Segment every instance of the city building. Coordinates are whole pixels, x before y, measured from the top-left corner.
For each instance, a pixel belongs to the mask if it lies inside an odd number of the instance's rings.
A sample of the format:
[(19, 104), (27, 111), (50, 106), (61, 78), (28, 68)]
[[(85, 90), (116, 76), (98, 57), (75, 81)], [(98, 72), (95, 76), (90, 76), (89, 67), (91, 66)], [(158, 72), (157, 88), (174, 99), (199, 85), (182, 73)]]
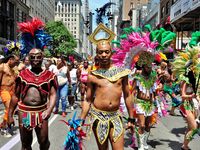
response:
[(84, 26), (83, 41), (83, 56), (84, 54), (86, 58), (87, 56), (88, 55), (93, 56), (94, 54), (92, 43), (88, 40), (88, 36), (92, 33), (92, 25), (93, 13), (90, 11), (89, 6), (89, 1), (87, 0), (82, 0), (82, 4), (81, 11), (83, 16), (84, 22)]
[[(119, 32), (119, 27), (120, 27), (118, 23), (119, 18), (118, 20), (119, 16), (120, 17), (119, 13), (120, 15), (120, 0), (111, 0), (110, 2), (114, 3), (115, 4), (111, 5), (110, 11), (110, 15), (108, 19), (109, 19), (110, 23), (110, 29), (117, 35)], [(117, 36), (116, 35), (115, 40), (117, 40)]]
[(177, 34), (177, 41), (176, 45), (177, 49), (182, 50), (184, 49), (190, 39), (192, 32), (200, 30), (200, 19), (199, 15), (200, 9), (200, 1), (198, 0), (177, 0), (176, 3), (175, 3), (172, 5), (170, 15), (171, 23), (175, 26)]
[(168, 19), (170, 15), (170, 9), (173, 4), (176, 3), (177, 0), (160, 0), (160, 25), (163, 26), (164, 26)]
[(124, 0), (121, 2), (121, 6), (122, 10), (121, 11), (122, 15), (121, 19), (121, 23), (120, 27), (122, 28), (132, 25), (134, 27), (142, 26), (144, 23), (143, 21), (147, 13), (147, 5), (149, 1), (150, 0)]
[(27, 6), (30, 8), (29, 15), (32, 17), (36, 17), (40, 18), (44, 23), (45, 21), (45, 23), (51, 20), (54, 20), (54, 12), (55, 4), (55, 0), (24, 0), (22, 1), (26, 1)]
[(13, 40), (17, 39), (17, 22), (21, 22), (26, 21), (27, 18), (29, 18), (29, 8), (26, 4), (26, 0), (14, 0), (16, 1), (10, 0), (1, 0), (0, 3), (0, 51), (4, 48), (8, 40)]
[(160, 21), (160, 0), (150, 0), (150, 1), (147, 6), (147, 11), (148, 9), (147, 15), (145, 17), (145, 24), (150, 24), (153, 29), (154, 29), (159, 25)]
[(62, 21), (64, 24), (68, 29), (77, 41), (77, 47), (75, 51), (80, 54), (83, 55), (84, 52), (82, 48), (83, 47), (83, 43), (84, 25), (84, 20), (83, 16), (81, 12), (82, 1), (80, 0), (55, 0), (55, 21)]

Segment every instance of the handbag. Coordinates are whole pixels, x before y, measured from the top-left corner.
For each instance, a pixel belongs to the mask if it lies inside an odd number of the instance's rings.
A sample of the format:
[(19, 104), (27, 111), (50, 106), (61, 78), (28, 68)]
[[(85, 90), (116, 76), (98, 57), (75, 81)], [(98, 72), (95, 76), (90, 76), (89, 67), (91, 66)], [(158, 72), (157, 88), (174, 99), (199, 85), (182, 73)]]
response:
[(61, 76), (56, 77), (58, 78), (58, 85), (61, 86), (62, 86), (67, 83), (68, 79)]

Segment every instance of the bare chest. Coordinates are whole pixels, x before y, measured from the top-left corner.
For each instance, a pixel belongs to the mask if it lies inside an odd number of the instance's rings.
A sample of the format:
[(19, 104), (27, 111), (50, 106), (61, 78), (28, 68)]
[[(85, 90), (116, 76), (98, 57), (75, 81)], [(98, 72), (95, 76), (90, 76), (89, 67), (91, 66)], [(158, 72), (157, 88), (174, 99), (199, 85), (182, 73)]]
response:
[(117, 80), (119, 81), (114, 82), (110, 82), (109, 80), (102, 78), (97, 78), (94, 80), (94, 84), (96, 88), (107, 89), (112, 90), (117, 89), (122, 87), (122, 79)]

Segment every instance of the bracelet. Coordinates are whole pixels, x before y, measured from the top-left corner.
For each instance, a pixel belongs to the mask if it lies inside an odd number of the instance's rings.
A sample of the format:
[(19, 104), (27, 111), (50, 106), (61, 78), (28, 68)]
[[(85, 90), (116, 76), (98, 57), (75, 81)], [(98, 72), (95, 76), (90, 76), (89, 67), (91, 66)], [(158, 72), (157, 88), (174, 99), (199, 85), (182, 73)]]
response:
[(83, 118), (82, 121), (81, 125), (82, 127), (85, 123), (85, 120)]
[(135, 119), (134, 118), (130, 118), (129, 116), (128, 121), (128, 122), (133, 123), (131, 124), (135, 123)]

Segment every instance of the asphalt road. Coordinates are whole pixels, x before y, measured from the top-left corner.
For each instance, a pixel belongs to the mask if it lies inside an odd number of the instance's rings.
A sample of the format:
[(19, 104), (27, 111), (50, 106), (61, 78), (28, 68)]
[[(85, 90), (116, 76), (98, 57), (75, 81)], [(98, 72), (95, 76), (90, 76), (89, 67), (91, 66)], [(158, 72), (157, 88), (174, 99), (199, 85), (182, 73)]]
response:
[[(149, 139), (150, 150), (180, 150), (181, 143), (183, 142), (184, 133), (186, 129), (185, 126), (186, 126), (185, 122), (181, 116), (168, 116), (159, 120), (157, 125), (151, 129), (151, 133)], [(67, 110), (68, 114), (65, 119), (60, 115), (54, 115), (53, 113), (49, 121), (49, 135), (51, 144), (50, 149), (51, 150), (62, 150), (63, 148), (63, 143), (65, 139), (68, 129), (68, 127), (63, 123), (59, 120), (63, 119), (67, 120), (72, 117), (73, 113), (74, 112), (69, 109)], [(11, 138), (6, 138), (1, 135), (0, 136), (0, 150), (20, 150), (21, 148), (20, 138), (17, 127), (17, 117), (15, 117), (16, 123), (16, 134)], [(91, 136), (85, 140), (84, 139), (84, 144), (85, 150), (97, 150), (97, 148), (95, 140), (93, 134), (91, 134)], [(200, 137), (198, 135), (190, 144), (190, 148), (193, 150), (199, 150), (200, 145), (199, 142)], [(131, 142), (131, 136), (127, 131), (125, 134), (125, 140), (124, 149), (128, 150), (132, 149), (129, 146)], [(33, 145), (32, 143), (33, 150), (39, 150), (39, 147), (37, 143), (37, 140), (34, 133)], [(77, 111), (79, 114), (80, 112), (80, 107), (73, 111)], [(0, 110), (2, 110), (2, 106), (0, 106)], [(177, 114), (179, 114), (178, 111)]]

